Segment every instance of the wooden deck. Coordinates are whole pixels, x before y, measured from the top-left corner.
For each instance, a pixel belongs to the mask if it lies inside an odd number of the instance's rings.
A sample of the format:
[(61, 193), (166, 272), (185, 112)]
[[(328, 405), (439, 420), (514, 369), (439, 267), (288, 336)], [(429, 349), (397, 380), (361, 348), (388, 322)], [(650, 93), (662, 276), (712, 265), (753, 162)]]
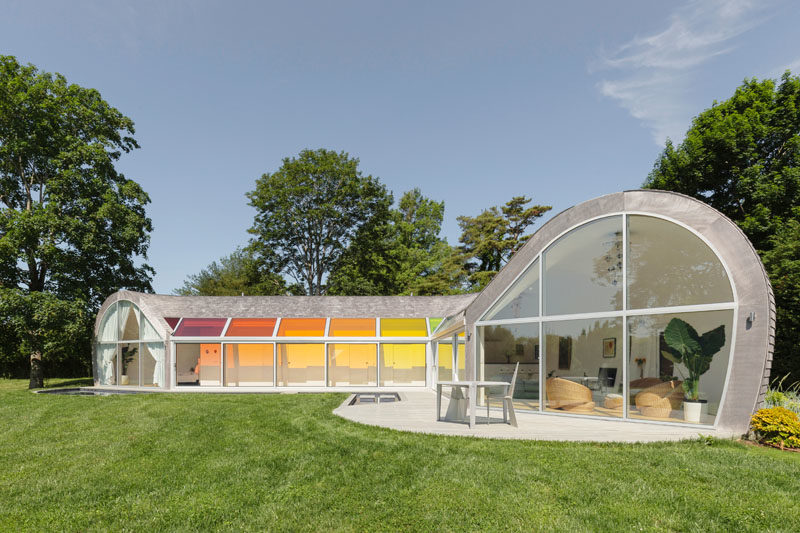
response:
[[(491, 438), (535, 440), (609, 442), (640, 442), (673, 441), (697, 438), (700, 434), (722, 438), (739, 437), (726, 431), (707, 428), (619, 420), (533, 413), (517, 410), (518, 428), (503, 423), (501, 409), (492, 410), (491, 423), (487, 425), (486, 408), (479, 408), (476, 427), (471, 430), (466, 422), (444, 421), (436, 422), (436, 394), (429, 390), (399, 390), (402, 401), (394, 403), (348, 405), (349, 399), (334, 410), (334, 414), (355, 422), (398, 430), (424, 433)], [(442, 397), (442, 417), (447, 411), (449, 398)]]

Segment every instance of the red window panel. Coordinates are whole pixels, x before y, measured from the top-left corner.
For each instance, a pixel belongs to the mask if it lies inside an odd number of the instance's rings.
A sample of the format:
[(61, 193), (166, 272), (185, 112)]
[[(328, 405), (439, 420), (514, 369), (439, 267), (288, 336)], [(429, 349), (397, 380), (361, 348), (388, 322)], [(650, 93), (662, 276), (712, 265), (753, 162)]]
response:
[(210, 337), (216, 337), (220, 336), (227, 321), (227, 318), (184, 318), (178, 329), (173, 335), (177, 337), (193, 337), (197, 336)]
[(172, 330), (174, 330), (179, 322), (180, 322), (180, 318), (170, 317), (164, 317), (165, 320)]

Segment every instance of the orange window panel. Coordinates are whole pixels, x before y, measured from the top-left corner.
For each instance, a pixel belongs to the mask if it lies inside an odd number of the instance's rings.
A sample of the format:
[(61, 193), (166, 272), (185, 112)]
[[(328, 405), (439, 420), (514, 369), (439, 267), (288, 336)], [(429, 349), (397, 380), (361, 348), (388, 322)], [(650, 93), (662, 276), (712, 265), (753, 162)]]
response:
[(278, 332), (278, 336), (309, 337), (324, 336), (326, 318), (283, 318), (280, 323)]
[(424, 318), (381, 318), (381, 336), (388, 337), (425, 337), (428, 335), (426, 321)]
[(336, 337), (374, 337), (376, 334), (376, 319), (347, 318), (332, 318), (328, 335)]
[(225, 335), (227, 337), (264, 337), (272, 336), (277, 319), (273, 318), (252, 318), (248, 319), (238, 318), (233, 318)]

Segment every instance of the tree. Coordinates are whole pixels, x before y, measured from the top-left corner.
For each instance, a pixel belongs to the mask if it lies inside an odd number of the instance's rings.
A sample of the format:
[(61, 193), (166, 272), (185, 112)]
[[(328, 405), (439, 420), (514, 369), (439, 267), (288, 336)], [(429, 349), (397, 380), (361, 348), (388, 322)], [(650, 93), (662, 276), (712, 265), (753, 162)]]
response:
[(376, 225), (387, 216), (393, 199), (379, 180), (369, 175), (365, 176), (358, 170), (358, 159), (350, 158), (347, 153), (320, 149), (302, 151), (297, 158), (285, 158), (280, 169), (271, 174), (265, 174), (256, 181), (256, 189), (247, 194), (250, 204), (258, 211), (249, 232), (254, 235), (251, 245), (258, 258), (274, 272), (285, 273), (301, 285), (310, 296), (326, 293), (326, 277), (363, 226)]
[(0, 289), (0, 314), (4, 319), (4, 331), (19, 347), (15, 354), (27, 354), (30, 359), (30, 388), (42, 387), (44, 376), (43, 358), (45, 354), (50, 362), (63, 361), (84, 363), (82, 371), (91, 370), (88, 362), (80, 357), (82, 351), (86, 353), (89, 348), (86, 335), (86, 329), (91, 326), (91, 320), (86, 317), (84, 303), (80, 301), (65, 301), (48, 292), (26, 292), (15, 289)]
[(522, 196), (515, 196), (502, 207), (492, 207), (481, 212), (477, 217), (461, 216), (457, 219), (462, 232), (459, 240), (462, 244), (460, 252), (464, 255), (469, 273), (469, 281), (474, 290), (482, 290), (505, 264), (515, 252), (519, 250), (531, 236), (524, 234), (530, 226), (545, 213), (550, 210), (551, 206), (534, 205), (525, 207), (532, 199)]
[(762, 257), (774, 289), (778, 314), (773, 376), (779, 376), (791, 371), (800, 378), (800, 357), (795, 354), (800, 340), (800, 254), (798, 223), (800, 219), (800, 79), (787, 71), (778, 83), (772, 80), (746, 79), (729, 100), (714, 103), (695, 118), (683, 141), (677, 146), (668, 140), (643, 187), (676, 191), (698, 198), (725, 214), (740, 226)]
[(330, 294), (376, 295), (416, 294), (421, 295), (461, 293), (463, 267), (454, 267), (452, 248), (439, 235), (444, 214), (444, 202), (437, 202), (426, 197), (416, 188), (402, 195), (396, 209), (392, 209), (389, 218), (381, 225), (364, 225), (331, 274)]
[(189, 276), (182, 287), (174, 291), (176, 294), (190, 296), (228, 296), (251, 295), (282, 295), (288, 292), (297, 293), (298, 286), (291, 290), (286, 287), (285, 281), (281, 276), (266, 271), (254, 256), (251, 250), (247, 249), (237, 248), (233, 253), (220, 259), (219, 263), (215, 261), (197, 274)]
[[(82, 307), (87, 314), (96, 309), (109, 293), (122, 288), (149, 290), (153, 269), (139, 260), (146, 256), (152, 224), (143, 211), (150, 199), (138, 184), (116, 171), (114, 164), (122, 154), (137, 148), (133, 122), (103, 100), (99, 92), (68, 83), (62, 75), (40, 72), (33, 65), (22, 66), (12, 56), (0, 56), (0, 201), (4, 205), (0, 217), (0, 285), (27, 297), (30, 309), (27, 315), (35, 322), (46, 314), (41, 306), (58, 307), (52, 298)], [(50, 344), (42, 339), (20, 344), (20, 349), (28, 350), (38, 346), (45, 350), (40, 355), (47, 358)], [(39, 355), (31, 351), (32, 377), (39, 376)], [(5, 327), (20, 317), (13, 315), (2, 315), (0, 322)], [(27, 330), (43, 336), (47, 329), (30, 324)], [(30, 383), (41, 387), (43, 381), (38, 377)], [(35, 295), (47, 292), (47, 298)]]

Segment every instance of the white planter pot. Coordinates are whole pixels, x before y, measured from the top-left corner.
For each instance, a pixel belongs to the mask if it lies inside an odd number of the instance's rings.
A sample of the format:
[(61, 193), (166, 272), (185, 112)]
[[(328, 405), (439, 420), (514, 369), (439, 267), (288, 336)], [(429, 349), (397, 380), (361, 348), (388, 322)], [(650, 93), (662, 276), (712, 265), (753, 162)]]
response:
[(124, 374), (120, 376), (120, 385), (128, 385), (129, 383), (129, 376)]
[(692, 423), (699, 423), (702, 409), (703, 403), (684, 400), (683, 404), (684, 414), (684, 421)]

